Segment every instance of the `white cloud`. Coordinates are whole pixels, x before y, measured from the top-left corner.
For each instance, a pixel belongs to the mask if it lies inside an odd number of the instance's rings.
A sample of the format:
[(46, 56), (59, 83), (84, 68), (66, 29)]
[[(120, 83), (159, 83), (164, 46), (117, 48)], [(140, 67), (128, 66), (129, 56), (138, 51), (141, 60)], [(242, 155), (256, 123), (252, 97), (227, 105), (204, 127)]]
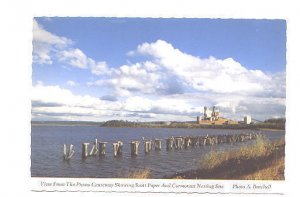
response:
[(66, 119), (70, 116), (80, 116), (86, 120), (100, 120), (104, 117), (111, 117), (114, 111), (120, 109), (122, 105), (120, 103), (116, 102), (103, 101), (98, 98), (87, 95), (83, 96), (79, 95), (74, 95), (70, 90), (64, 89), (58, 86), (46, 86), (40, 83), (32, 87), (32, 110), (33, 118), (37, 117), (46, 116), (50, 114), (55, 117), (59, 117), (59, 119)]
[(124, 65), (118, 68), (112, 68), (108, 70), (108, 69), (105, 63), (103, 67), (105, 71), (106, 77), (105, 79), (101, 79), (94, 82), (89, 82), (88, 85), (107, 86), (111, 87), (115, 90), (115, 94), (122, 96), (129, 96), (133, 93), (140, 93), (147, 94), (154, 93), (158, 89), (162, 87), (161, 80), (163, 76), (161, 73), (153, 72), (155, 66), (150, 63), (138, 63), (136, 64), (128, 65)]
[(98, 62), (93, 59), (89, 57), (81, 50), (77, 48), (72, 48), (73, 41), (67, 38), (58, 36), (45, 30), (36, 20), (33, 20), (33, 63), (42, 64), (52, 64), (54, 58), (59, 61), (80, 69), (89, 69), (93, 75), (102, 75), (109, 71), (107, 63), (104, 61), (100, 61)]
[(159, 40), (153, 43), (144, 43), (138, 46), (136, 50), (129, 53), (131, 55), (139, 54), (148, 57), (148, 60), (111, 69), (105, 66), (105, 70), (110, 70), (106, 77), (95, 82), (89, 82), (89, 85), (107, 85), (112, 87), (118, 93), (123, 96), (128, 96), (133, 93), (152, 94), (178, 94), (183, 93), (187, 88), (194, 91), (207, 92), (226, 94), (254, 95), (279, 94), (285, 91), (285, 85), (281, 85), (281, 89), (277, 89), (279, 84), (285, 84), (283, 77), (286, 74), (276, 76), (278, 79), (275, 86), (274, 75), (267, 74), (260, 70), (250, 70), (243, 66), (238, 62), (231, 58), (221, 60), (211, 57), (205, 59), (187, 54), (175, 48), (169, 43)]
[(64, 48), (72, 44), (72, 40), (71, 40), (67, 38), (58, 36), (47, 31), (34, 19), (33, 22), (33, 61), (34, 63), (43, 64), (52, 64), (52, 62), (51, 53), (58, 50), (62, 48)]
[(204, 59), (187, 54), (175, 48), (169, 43), (162, 40), (159, 40), (153, 43), (144, 43), (138, 46), (135, 52), (135, 54), (149, 55), (152, 61), (156, 64), (177, 76), (184, 83), (192, 87), (196, 90), (203, 91), (210, 91), (218, 93), (255, 93), (264, 91), (264, 84), (271, 82), (271, 77), (259, 70), (249, 70), (233, 59), (229, 58), (222, 60), (211, 57), (207, 59)]
[(154, 120), (158, 117), (162, 120), (182, 120), (183, 117), (188, 119), (191, 114), (197, 113), (200, 109), (195, 108), (185, 100), (173, 98), (165, 98), (159, 99), (155, 98), (151, 99), (137, 96), (128, 98), (123, 101), (114, 101), (105, 99), (101, 99), (87, 95), (83, 96), (73, 94), (70, 90), (62, 88), (58, 86), (45, 86), (42, 82), (32, 87), (32, 115), (34, 120), (52, 117), (53, 118), (61, 120), (68, 120), (74, 118), (78, 120), (89, 120), (100, 121), (114, 119), (148, 120)]
[(89, 69), (93, 75), (104, 75), (109, 73), (110, 71), (106, 62), (104, 61), (97, 62), (91, 58), (90, 58), (78, 48), (75, 49), (71, 48), (71, 49), (60, 51), (57, 55), (60, 61), (77, 68), (82, 69)]
[(74, 86), (78, 85), (75, 81), (69, 80), (68, 82), (67, 80), (67, 85), (70, 86)]
[[(80, 69), (88, 69), (97, 77), (95, 81), (90, 81), (86, 85), (94, 85), (111, 90), (106, 95), (102, 95), (101, 99), (89, 96), (74, 95), (71, 91), (55, 86), (46, 86), (39, 82), (33, 89), (33, 117), (57, 117), (61, 119), (68, 119), (73, 117), (82, 120), (93, 120), (126, 119), (131, 120), (135, 119), (144, 120), (193, 120), (196, 115), (203, 111), (203, 107), (215, 105), (221, 108), (221, 112), (225, 117), (240, 119), (244, 114), (249, 114), (258, 119), (263, 119), (274, 116), (284, 116), (285, 110), (285, 73), (267, 74), (260, 70), (250, 70), (232, 58), (222, 59), (217, 59), (213, 57), (201, 58), (183, 52), (164, 41), (159, 40), (153, 43), (146, 43), (139, 45), (135, 51), (131, 51), (128, 55), (143, 55), (147, 58), (144, 62), (130, 63), (116, 68), (110, 67), (103, 61), (98, 62), (89, 57), (81, 50), (68, 47), (56, 51), (60, 61)], [(51, 61), (51, 56), (43, 56), (44, 62)], [(72, 80), (66, 83), (71, 86), (76, 85)], [(49, 51), (43, 54), (49, 55)]]
[(90, 65), (91, 73), (95, 75), (103, 75), (108, 73), (109, 71), (109, 69), (107, 63), (105, 61), (101, 61), (101, 62), (94, 63)]
[(94, 63), (92, 59), (88, 58), (81, 50), (76, 48), (77, 49), (64, 50), (60, 52), (59, 51), (58, 57), (59, 55), (59, 60), (68, 64), (75, 67), (79, 68), (84, 69), (88, 68), (89, 65)]

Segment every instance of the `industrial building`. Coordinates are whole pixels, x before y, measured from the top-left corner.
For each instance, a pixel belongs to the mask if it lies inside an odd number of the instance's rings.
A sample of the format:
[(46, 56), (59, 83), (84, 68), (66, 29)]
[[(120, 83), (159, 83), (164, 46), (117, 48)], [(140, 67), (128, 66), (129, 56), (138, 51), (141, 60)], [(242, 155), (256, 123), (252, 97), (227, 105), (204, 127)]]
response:
[(214, 121), (219, 119), (220, 112), (219, 109), (217, 109), (214, 105), (212, 109), (213, 110), (211, 110), (205, 106), (204, 109), (204, 113), (203, 120), (207, 120)]
[(198, 115), (196, 121), (197, 124), (208, 125), (227, 125), (238, 124), (238, 122), (236, 121), (221, 117), (220, 114), (221, 114), (219, 109), (218, 108), (214, 106), (211, 108), (209, 108), (205, 106), (204, 109), (203, 116), (200, 118)]
[(251, 124), (252, 120), (251, 121), (251, 116), (248, 115), (244, 117), (244, 124)]

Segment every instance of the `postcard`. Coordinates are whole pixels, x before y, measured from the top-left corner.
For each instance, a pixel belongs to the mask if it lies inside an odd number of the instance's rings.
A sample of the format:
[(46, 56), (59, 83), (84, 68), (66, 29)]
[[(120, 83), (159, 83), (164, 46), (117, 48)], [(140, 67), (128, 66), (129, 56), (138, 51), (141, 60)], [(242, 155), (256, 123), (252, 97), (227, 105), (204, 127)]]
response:
[(33, 28), (32, 39), (31, 146), (31, 175), (33, 192), (72, 191), (132, 194), (204, 194), (275, 195), (283, 195), (282, 185), (285, 181), (286, 68), (286, 19), (241, 19), (114, 17), (32, 17)]

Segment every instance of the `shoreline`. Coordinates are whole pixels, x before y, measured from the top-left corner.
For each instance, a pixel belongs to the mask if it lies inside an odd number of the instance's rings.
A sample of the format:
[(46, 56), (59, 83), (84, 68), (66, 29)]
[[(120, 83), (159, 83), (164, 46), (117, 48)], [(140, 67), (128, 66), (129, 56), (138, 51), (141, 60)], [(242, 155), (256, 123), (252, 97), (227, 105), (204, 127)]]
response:
[(261, 128), (257, 130), (262, 131), (268, 131), (281, 132), (285, 132), (285, 130), (281, 129), (275, 129), (265, 128)]
[[(257, 145), (250, 147), (243, 147), (239, 150), (242, 151), (248, 152), (251, 154), (239, 153), (238, 151), (214, 152), (206, 155), (207, 157), (203, 159), (204, 166), (197, 169), (188, 170), (164, 177), (168, 179), (223, 179), (230, 180), (234, 179), (241, 180), (285, 180), (284, 176), (285, 146), (284, 140), (283, 140), (269, 144), (258, 142)], [(252, 151), (263, 152), (260, 154), (255, 153), (252, 156)], [(222, 157), (221, 154), (225, 155), (227, 156)]]
[(185, 123), (176, 123), (169, 125), (153, 124), (149, 124), (127, 125), (106, 125), (102, 123), (96, 122), (31, 122), (31, 126), (93, 126), (101, 128), (151, 128), (155, 129), (159, 128), (172, 129), (204, 129), (237, 130), (247, 130), (268, 131), (276, 131), (285, 132), (285, 125), (259, 124), (246, 125), (242, 124), (230, 125), (209, 125), (205, 124)]

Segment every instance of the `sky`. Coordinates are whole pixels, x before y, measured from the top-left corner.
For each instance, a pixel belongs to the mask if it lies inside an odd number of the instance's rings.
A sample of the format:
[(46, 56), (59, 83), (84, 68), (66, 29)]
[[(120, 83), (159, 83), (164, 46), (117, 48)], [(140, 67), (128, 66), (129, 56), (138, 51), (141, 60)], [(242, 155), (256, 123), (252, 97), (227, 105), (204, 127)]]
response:
[(203, 115), (203, 106), (217, 106), (221, 112), (221, 116), (241, 121), (246, 114), (259, 121), (271, 118), (285, 117), (286, 87), (286, 22), (281, 20), (219, 19), (133, 18), (59, 17), (41, 17), (33, 19), (32, 86), (32, 119), (46, 121), (60, 120), (69, 121), (104, 121), (116, 119), (135, 121), (191, 121)]

